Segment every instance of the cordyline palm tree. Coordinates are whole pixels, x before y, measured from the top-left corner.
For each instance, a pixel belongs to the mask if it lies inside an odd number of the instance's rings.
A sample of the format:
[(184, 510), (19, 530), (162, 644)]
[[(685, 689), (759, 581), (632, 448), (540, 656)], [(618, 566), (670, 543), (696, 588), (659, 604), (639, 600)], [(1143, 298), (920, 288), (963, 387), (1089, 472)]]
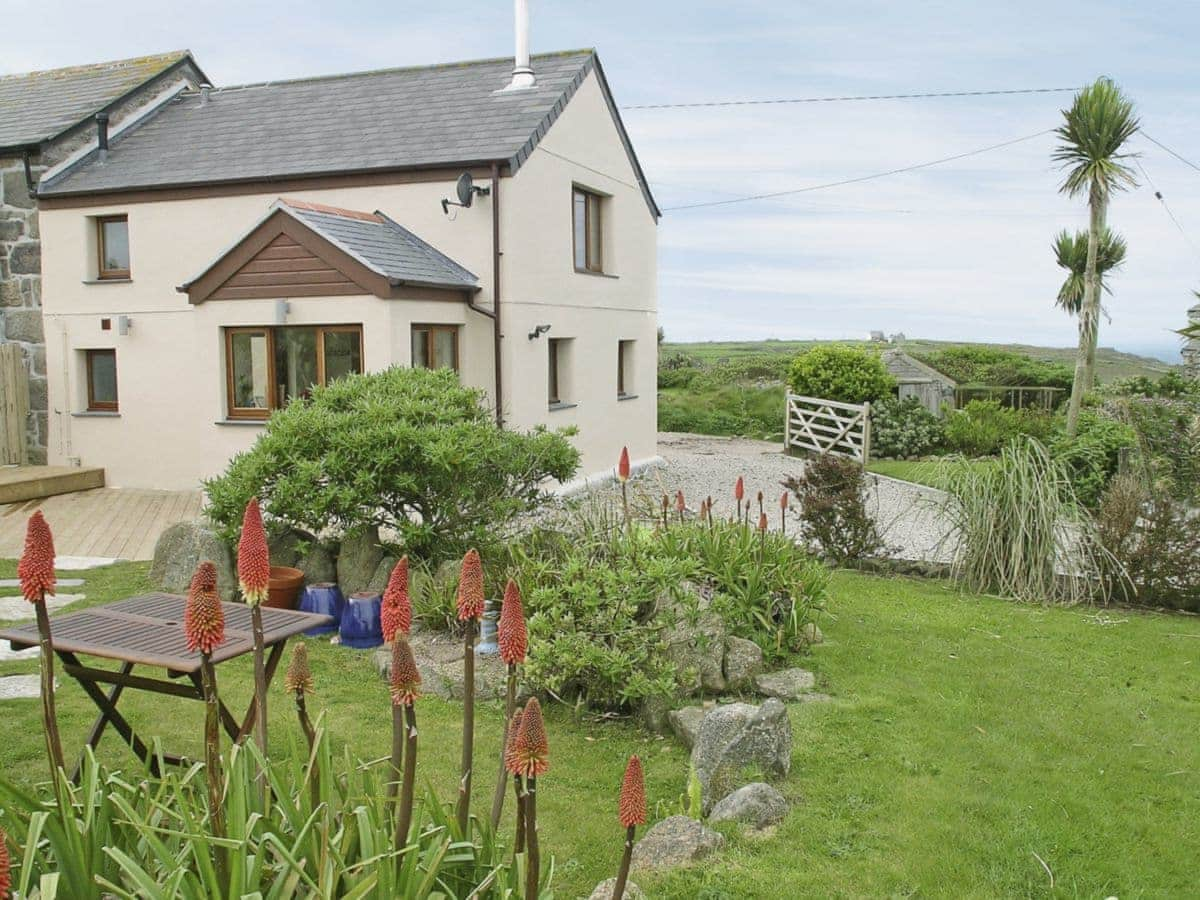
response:
[[(1071, 316), (1080, 315), (1085, 293), (1085, 281), (1089, 236), (1087, 232), (1080, 231), (1073, 234), (1064, 229), (1056, 236), (1053, 246), (1058, 266), (1067, 271), (1067, 276), (1057, 295), (1056, 304)], [(1104, 281), (1107, 273), (1120, 267), (1125, 260), (1127, 246), (1123, 237), (1109, 229), (1105, 229), (1098, 244), (1097, 257), (1097, 277), (1102, 291), (1112, 292)]]
[(1062, 142), (1051, 157), (1068, 171), (1060, 190), (1072, 197), (1086, 194), (1090, 213), (1087, 254), (1084, 272), (1084, 293), (1081, 301), (1079, 347), (1067, 420), (1068, 435), (1074, 436), (1083, 396), (1093, 385), (1100, 310), (1099, 250), (1101, 239), (1106, 230), (1107, 208), (1112, 192), (1136, 185), (1132, 170), (1122, 162), (1135, 154), (1121, 152), (1125, 143), (1140, 128), (1133, 106), (1111, 79), (1101, 78), (1078, 93), (1071, 107), (1064, 111), (1065, 122), (1055, 131)]

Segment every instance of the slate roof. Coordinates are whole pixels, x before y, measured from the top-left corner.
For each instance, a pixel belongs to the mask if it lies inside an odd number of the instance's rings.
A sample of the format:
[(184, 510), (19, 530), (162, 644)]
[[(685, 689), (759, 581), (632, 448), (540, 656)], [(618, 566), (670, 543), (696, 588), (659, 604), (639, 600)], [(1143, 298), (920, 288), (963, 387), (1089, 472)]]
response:
[(658, 215), (593, 51), (584, 50), (533, 56), (537, 87), (528, 90), (502, 91), (511, 79), (511, 58), (266, 83), (212, 90), (206, 103), (196, 91), (181, 95), (143, 122), (115, 137), (105, 162), (93, 154), (38, 187), (43, 197), (134, 189), (267, 181), (285, 178), (507, 162), (516, 171), (590, 72), (596, 71), (652, 212)]
[[(479, 290), (478, 278), (470, 271), (381, 212), (370, 213), (282, 198), (272, 204), (263, 221), (278, 211), (288, 214), (372, 270), (385, 277), (394, 285), (423, 286), (473, 291)], [(184, 290), (205, 273), (201, 273), (179, 289)], [(205, 271), (220, 261), (220, 256)]]
[(0, 76), (0, 148), (34, 147), (60, 135), (121, 100), (129, 93), (175, 66), (192, 61), (190, 51), (182, 50), (163, 54), (49, 70)]
[(899, 349), (885, 350), (882, 356), (883, 360), (890, 374), (899, 381), (908, 383), (937, 381), (949, 386), (953, 386), (957, 383), (948, 376), (936, 369), (916, 359)]

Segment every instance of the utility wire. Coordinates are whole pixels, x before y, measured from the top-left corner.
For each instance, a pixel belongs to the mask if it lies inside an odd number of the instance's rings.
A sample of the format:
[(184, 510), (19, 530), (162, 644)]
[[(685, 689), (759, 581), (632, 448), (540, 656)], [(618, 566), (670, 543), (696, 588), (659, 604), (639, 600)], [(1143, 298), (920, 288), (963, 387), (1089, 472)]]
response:
[(936, 166), (1007, 147), (1053, 133), (1055, 129), (1048, 129), (1032, 134), (958, 154), (926, 162), (848, 179), (800, 188), (752, 195), (723, 200), (710, 201), (663, 208), (663, 212), (720, 206), (793, 195), (864, 182), (894, 175)]
[(1195, 170), (1200, 171), (1200, 165), (1188, 160), (1178, 153), (1152, 137), (1143, 130), (1139, 130), (1140, 135), (1145, 138), (1172, 156)]
[(1183, 227), (1167, 203), (1162, 193), (1150, 177), (1140, 160), (1135, 158), (1135, 162), (1166, 213), (1196, 256), (1200, 258), (1200, 249)]
[(1076, 87), (1061, 87), (1057, 88), (930, 92), (899, 94), (844, 96), (714, 101), (648, 104), (622, 106), (624, 110), (670, 109), (796, 104), (911, 99), (988, 96), (1072, 92), (1080, 89)]

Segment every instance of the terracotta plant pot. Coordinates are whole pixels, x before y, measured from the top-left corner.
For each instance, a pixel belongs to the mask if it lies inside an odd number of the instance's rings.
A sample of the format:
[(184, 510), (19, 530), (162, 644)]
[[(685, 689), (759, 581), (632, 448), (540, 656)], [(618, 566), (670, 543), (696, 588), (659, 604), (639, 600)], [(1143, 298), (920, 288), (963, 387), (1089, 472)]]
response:
[(269, 587), (269, 595), (263, 606), (271, 608), (286, 609), (295, 609), (298, 596), (304, 581), (304, 573), (299, 569), (288, 567), (272, 566), (270, 570)]

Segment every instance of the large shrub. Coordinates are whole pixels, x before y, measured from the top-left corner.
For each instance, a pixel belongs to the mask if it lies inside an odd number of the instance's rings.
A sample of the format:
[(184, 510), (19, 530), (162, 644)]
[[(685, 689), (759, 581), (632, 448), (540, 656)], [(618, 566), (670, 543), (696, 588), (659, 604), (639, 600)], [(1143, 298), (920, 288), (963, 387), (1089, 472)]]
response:
[(1045, 441), (1054, 431), (1054, 418), (1045, 411), (1033, 409), (1015, 409), (1003, 406), (995, 400), (972, 400), (961, 409), (950, 413), (944, 423), (944, 440), (947, 450), (969, 456), (983, 456), (996, 454), (1016, 437), (1026, 436)]
[(878, 354), (866, 349), (840, 345), (817, 346), (800, 354), (792, 363), (788, 378), (791, 389), (800, 395), (855, 404), (879, 401), (890, 395), (896, 383)]
[(1164, 485), (1168, 493), (1180, 500), (1193, 502), (1200, 497), (1200, 395), (1182, 394), (1171, 398), (1127, 397), (1105, 401), (1102, 408), (1106, 415), (1129, 426), (1135, 432), (1142, 470), (1148, 479)]
[(270, 418), (266, 430), (251, 449), (234, 457), (224, 475), (206, 482), (210, 517), (232, 534), (250, 497), (259, 496), (273, 520), (317, 533), (384, 525), (400, 533), (406, 552), (432, 560), (459, 557), (472, 545), (482, 549), (504, 539), (506, 525), (544, 500), (546, 479), (566, 480), (577, 470), (579, 455), (562, 433), (539, 430), (527, 433), (499, 429), (482, 404), (481, 392), (461, 386), (453, 371), (395, 367), (381, 373), (347, 377), (314, 389), (310, 400), (296, 400)]
[(1011, 386), (1048, 386), (1069, 390), (1073, 380), (1073, 369), (1061, 363), (1035, 359), (1022, 353), (989, 347), (968, 346), (949, 348), (921, 355), (920, 359), (962, 384), (977, 384)]
[(880, 554), (885, 547), (874, 520), (868, 509), (866, 478), (861, 465), (851, 460), (828, 455), (821, 455), (807, 461), (802, 476), (798, 478), (789, 477), (784, 484), (799, 500), (802, 533), (814, 548), (840, 565)]
[(873, 456), (884, 458), (903, 458), (926, 455), (938, 449), (944, 438), (944, 428), (942, 420), (930, 411), (915, 396), (902, 399), (890, 397), (883, 400), (872, 408), (871, 435), (871, 447)]
[(1134, 448), (1138, 440), (1132, 428), (1093, 410), (1085, 410), (1080, 413), (1077, 435), (1072, 438), (1063, 433), (1056, 436), (1050, 446), (1054, 456), (1065, 465), (1077, 497), (1084, 504), (1090, 507), (1097, 505), (1104, 490), (1118, 470), (1122, 451)]

